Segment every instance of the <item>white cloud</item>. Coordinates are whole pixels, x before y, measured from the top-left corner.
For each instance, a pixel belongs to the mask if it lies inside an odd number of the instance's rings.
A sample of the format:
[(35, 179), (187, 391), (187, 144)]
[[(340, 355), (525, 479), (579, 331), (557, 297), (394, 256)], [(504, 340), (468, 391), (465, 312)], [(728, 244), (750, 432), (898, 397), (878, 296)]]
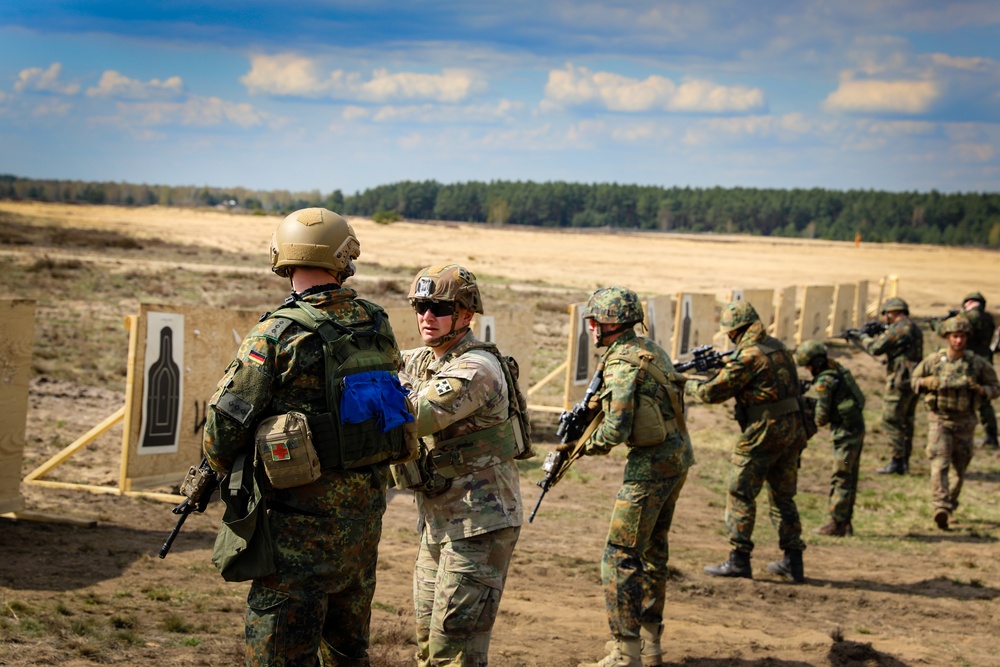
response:
[(125, 76), (114, 70), (108, 70), (103, 73), (97, 86), (88, 88), (86, 95), (93, 97), (110, 97), (120, 99), (131, 99), (135, 100), (158, 99), (175, 96), (183, 92), (183, 83), (181, 77), (174, 76), (162, 81), (158, 79), (152, 79), (145, 83)]
[(822, 105), (828, 110), (855, 113), (889, 113), (920, 114), (928, 112), (941, 96), (940, 86), (934, 81), (928, 80), (854, 80), (848, 76), (841, 79), (839, 87), (826, 98)]
[(469, 69), (443, 69), (439, 75), (413, 72), (391, 72), (386, 69), (376, 69), (367, 81), (361, 74), (339, 69), (323, 73), (317, 61), (292, 54), (281, 54), (272, 56), (259, 55), (251, 58), (251, 70), (240, 79), (250, 94), (342, 99), (373, 103), (419, 100), (442, 103), (456, 103), (465, 100), (474, 92), (484, 87)]
[(954, 146), (959, 158), (962, 162), (981, 163), (986, 163), (991, 161), (996, 154), (994, 147), (988, 144), (980, 144), (965, 143)]
[(341, 115), (344, 120), (349, 121), (361, 120), (370, 116), (370, 112), (368, 108), (354, 105), (345, 106)]
[(36, 117), (55, 116), (59, 117), (67, 115), (72, 108), (72, 103), (51, 100), (35, 107), (33, 114)]
[(892, 121), (867, 121), (860, 124), (861, 129), (869, 134), (893, 136), (914, 135), (926, 135), (935, 131), (936, 127), (935, 123), (923, 121), (904, 121), (894, 120)]
[(765, 106), (763, 93), (760, 89), (743, 86), (723, 86), (704, 80), (686, 79), (679, 86), (666, 77), (653, 75), (641, 80), (609, 72), (593, 72), (586, 68), (567, 64), (566, 69), (550, 71), (542, 105), (543, 109), (553, 109), (571, 106), (597, 105), (612, 111), (632, 112), (665, 111), (683, 112), (742, 113), (761, 109)]
[(62, 67), (61, 63), (55, 61), (45, 70), (35, 67), (22, 70), (19, 74), (18, 80), (14, 83), (14, 90), (19, 92), (26, 91), (54, 93), (64, 95), (75, 95), (80, 89), (80, 85), (75, 83), (69, 84), (64, 83), (59, 80)]
[(398, 106), (391, 105), (380, 107), (371, 114), (371, 119), (376, 122), (393, 123), (405, 122), (444, 123), (493, 122), (510, 120), (512, 114), (523, 107), (522, 103), (502, 99), (494, 104), (454, 106), (442, 106), (433, 104)]
[(758, 115), (739, 117), (702, 119), (687, 129), (682, 139), (685, 144), (694, 146), (729, 142), (733, 138), (772, 137), (780, 141), (791, 141), (810, 134), (825, 133), (829, 128), (811, 121), (799, 113), (792, 113), (781, 116)]
[(189, 127), (212, 127), (227, 124), (236, 125), (245, 129), (261, 125), (270, 120), (269, 114), (259, 111), (249, 104), (229, 102), (216, 97), (194, 97), (183, 102), (153, 102), (131, 103), (122, 102), (118, 104), (120, 117), (144, 126), (179, 125)]

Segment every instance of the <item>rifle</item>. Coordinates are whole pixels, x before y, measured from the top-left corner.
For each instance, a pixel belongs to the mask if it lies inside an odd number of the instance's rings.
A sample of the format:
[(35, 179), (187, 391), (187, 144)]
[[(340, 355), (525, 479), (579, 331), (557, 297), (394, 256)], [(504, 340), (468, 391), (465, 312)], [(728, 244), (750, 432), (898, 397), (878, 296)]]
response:
[(218, 488), (219, 480), (217, 473), (211, 468), (207, 460), (203, 458), (199, 467), (191, 466), (181, 486), (180, 491), (186, 498), (172, 510), (173, 514), (179, 515), (177, 522), (159, 551), (159, 555), (161, 559), (165, 558), (188, 516), (194, 512), (204, 513), (214, 491)]
[(725, 359), (734, 352), (732, 351), (720, 352), (714, 351), (712, 345), (709, 344), (691, 349), (692, 359), (686, 362), (675, 362), (674, 365), (675, 370), (680, 373), (693, 369), (695, 373), (705, 373), (712, 369), (721, 368), (725, 365)]
[(567, 451), (549, 451), (542, 466), (546, 476), (536, 484), (542, 491), (529, 517), (529, 523), (532, 522), (546, 493), (561, 479), (572, 463), (581, 456), (588, 429), (600, 409), (588, 407), (591, 400), (603, 385), (603, 374), (604, 366), (603, 361), (597, 368), (582, 400), (570, 410), (564, 410), (561, 414), (556, 434), (562, 445), (574, 443), (572, 448)]
[[(859, 328), (846, 328), (837, 336), (844, 339), (873, 358), (878, 360), (878, 357), (867, 350), (861, 342), (861, 335), (872, 337), (879, 335), (887, 329), (886, 325), (875, 319), (866, 322)], [(883, 365), (887, 362), (881, 359)]]

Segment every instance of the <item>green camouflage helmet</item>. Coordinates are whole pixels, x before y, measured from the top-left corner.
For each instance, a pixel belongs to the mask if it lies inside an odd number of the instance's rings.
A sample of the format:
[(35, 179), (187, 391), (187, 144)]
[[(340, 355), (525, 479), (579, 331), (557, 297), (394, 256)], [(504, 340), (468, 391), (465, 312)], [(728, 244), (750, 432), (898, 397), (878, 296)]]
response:
[(589, 299), (583, 313), (583, 319), (593, 319), (598, 323), (630, 325), (642, 322), (645, 317), (638, 297), (635, 292), (625, 288), (614, 286), (597, 289)]
[(880, 310), (880, 314), (885, 314), (896, 311), (902, 311), (904, 314), (909, 315), (909, 311), (908, 304), (902, 299), (898, 297), (893, 297), (886, 300), (883, 304)]
[(743, 328), (755, 322), (759, 321), (759, 316), (751, 304), (746, 301), (733, 301), (725, 305), (722, 310), (720, 321), (720, 328), (723, 333), (728, 333)]
[(986, 305), (986, 300), (984, 296), (979, 291), (975, 291), (970, 293), (965, 296), (962, 302), (963, 304), (966, 302), (971, 300), (979, 302), (984, 309)]
[(474, 313), (484, 314), (483, 304), (474, 273), (465, 268), (455, 264), (428, 267), (418, 272), (407, 295), (412, 306), (418, 301), (451, 302)]
[(279, 225), (273, 235), (270, 250), (272, 271), (281, 277), (288, 277), (292, 268), (296, 266), (324, 268), (340, 281), (355, 274), (354, 260), (360, 255), (360, 244), (351, 226), (343, 217), (328, 209), (315, 207), (298, 210), (287, 216)]
[(944, 321), (941, 326), (940, 331), (940, 336), (945, 337), (951, 333), (964, 333), (968, 335), (972, 333), (972, 325), (968, 318), (963, 314), (959, 314)]
[(794, 355), (797, 364), (802, 367), (808, 366), (817, 357), (828, 357), (828, 352), (826, 347), (822, 342), (815, 340), (807, 340), (798, 346)]

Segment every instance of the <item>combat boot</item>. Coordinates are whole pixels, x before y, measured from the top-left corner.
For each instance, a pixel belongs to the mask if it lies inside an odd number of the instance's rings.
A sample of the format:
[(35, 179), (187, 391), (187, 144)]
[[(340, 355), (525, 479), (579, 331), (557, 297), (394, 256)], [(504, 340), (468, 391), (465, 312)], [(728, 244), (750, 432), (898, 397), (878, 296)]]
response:
[(721, 564), (716, 566), (708, 566), (703, 569), (705, 573), (712, 576), (749, 578), (752, 579), (752, 571), (749, 552), (745, 552), (733, 550), (729, 555), (729, 559)]
[(608, 655), (597, 663), (579, 663), (578, 667), (643, 667), (641, 655), (641, 638), (626, 638), (616, 637)]
[(947, 509), (940, 508), (935, 511), (933, 518), (938, 528), (942, 530), (949, 530), (949, 513)]
[(996, 450), (1000, 448), (1000, 444), (998, 444), (998, 437), (996, 433), (987, 434), (980, 443), (982, 448), (988, 450)]
[[(641, 650), (640, 654), (643, 667), (660, 667), (662, 664), (662, 650), (660, 644), (660, 640), (664, 625), (661, 623), (647, 622), (643, 622), (640, 628)], [(609, 640), (605, 645), (605, 650), (610, 653), (613, 650), (616, 640)]]
[(891, 474), (904, 475), (908, 466), (902, 458), (893, 457), (887, 465), (876, 470), (878, 474)]
[(853, 530), (848, 521), (842, 522), (832, 518), (828, 523), (814, 530), (814, 534), (828, 536), (834, 536), (841, 537), (846, 535), (850, 532), (853, 535)]
[(769, 563), (767, 568), (770, 573), (783, 577), (795, 583), (802, 583), (805, 581), (804, 576), (804, 566), (801, 550), (790, 550), (785, 550), (783, 559), (781, 561)]

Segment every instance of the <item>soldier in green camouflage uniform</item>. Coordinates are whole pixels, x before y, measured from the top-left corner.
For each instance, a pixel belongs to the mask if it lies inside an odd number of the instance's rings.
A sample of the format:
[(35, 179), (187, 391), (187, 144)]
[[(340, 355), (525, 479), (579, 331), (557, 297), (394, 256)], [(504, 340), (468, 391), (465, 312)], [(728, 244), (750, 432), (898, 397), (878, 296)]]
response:
[(830, 358), (826, 347), (822, 342), (810, 340), (799, 345), (795, 353), (796, 362), (810, 371), (814, 379), (811, 389), (817, 396), (815, 416), (817, 427), (829, 424), (833, 441), (834, 463), (828, 506), (831, 520), (814, 532), (819, 535), (842, 536), (853, 534), (852, 519), (858, 483), (860, 459), (863, 447), (865, 431), (863, 412), (865, 398), (849, 370)]
[[(988, 401), (1000, 395), (1000, 385), (993, 367), (982, 358), (966, 348), (968, 338), (973, 329), (965, 315), (960, 314), (945, 321), (940, 327), (941, 335), (947, 338), (948, 347), (927, 356), (914, 370), (911, 382), (913, 390), (923, 395), (930, 413), (927, 453), (930, 459), (934, 521), (940, 529), (947, 530), (957, 505), (965, 474), (973, 453), (973, 435), (976, 423), (976, 408), (981, 401)], [(953, 468), (956, 478), (953, 484), (949, 479), (949, 473)]]
[(908, 307), (905, 301), (896, 296), (885, 301), (880, 312), (886, 319), (888, 329), (874, 338), (862, 333), (859, 341), (866, 351), (875, 356), (885, 355), (887, 359), (887, 378), (883, 399), (882, 426), (889, 438), (893, 450), (891, 462), (877, 471), (881, 474), (904, 474), (908, 472), (911, 453), (917, 397), (910, 387), (910, 370), (923, 358), (923, 336), (917, 324), (910, 319)]
[(732, 549), (728, 560), (720, 565), (705, 567), (705, 573), (715, 576), (752, 578), (751, 557), (753, 546), (752, 536), (756, 515), (756, 499), (763, 486), (767, 486), (771, 509), (771, 519), (777, 530), (784, 559), (768, 565), (768, 570), (796, 582), (805, 581), (802, 555), (805, 545), (801, 538), (801, 525), (795, 501), (799, 460), (807, 441), (798, 400), (800, 388), (793, 356), (780, 341), (768, 335), (752, 305), (744, 301), (728, 303), (722, 310), (721, 328), (736, 345), (733, 354), (718, 374), (707, 382), (691, 380), (686, 383), (685, 393), (707, 403), (720, 403), (730, 398), (736, 398), (737, 415), (742, 431), (731, 458), (731, 468), (725, 519)]
[(417, 664), (422, 667), (478, 667), (487, 665), (490, 638), (523, 517), (518, 470), (514, 458), (531, 455), (518, 449), (510, 418), (511, 391), (498, 358), (479, 342), (469, 328), (474, 313), (484, 313), (474, 274), (455, 264), (422, 269), (413, 282), (409, 295), (425, 347), (404, 352), (405, 369), (400, 379), (409, 388), (417, 417), (417, 432), (427, 445), (419, 461), (402, 470), (394, 469), (397, 484), (415, 490), (421, 539), (414, 571), (414, 598), (418, 647)]
[[(266, 478), (262, 478), (276, 565), (274, 574), (254, 580), (249, 591), (246, 619), (246, 665), (251, 666), (278, 665), (310, 667), (317, 665), (368, 666), (370, 607), (376, 584), (376, 564), (388, 473), (388, 461), (355, 470), (324, 469), (315, 482), (284, 489), (271, 488)], [(328, 411), (322, 338), (292, 321), (265, 319), (247, 335), (209, 404), (203, 442), (204, 454), (215, 471), (226, 474), (241, 454), (253, 455), (255, 426), (263, 418), (295, 411), (315, 416)], [(354, 271), (354, 260), (361, 250), (353, 231), (345, 220), (329, 210), (313, 208), (294, 212), (279, 225), (272, 242), (272, 270), (291, 280), (292, 297), (327, 312), (345, 326), (371, 320), (355, 291), (340, 286)], [(401, 366), (401, 359), (386, 319), (383, 331), (391, 342), (390, 356)]]
[(643, 312), (636, 293), (618, 286), (598, 289), (590, 298), (583, 315), (597, 347), (608, 346), (603, 358), (603, 384), (599, 396), (604, 418), (585, 444), (584, 455), (605, 455), (616, 445), (626, 445), (628, 450), (623, 483), (617, 495), (601, 566), (609, 624), (614, 640), (608, 647), (609, 655), (597, 663), (582, 663), (580, 667), (646, 667), (662, 665), (661, 640), (668, 557), (668, 536), (676, 503), (694, 459), (691, 443), (683, 419), (681, 388), (684, 378), (675, 372), (669, 356), (657, 343), (634, 332), (634, 325), (643, 321)]

